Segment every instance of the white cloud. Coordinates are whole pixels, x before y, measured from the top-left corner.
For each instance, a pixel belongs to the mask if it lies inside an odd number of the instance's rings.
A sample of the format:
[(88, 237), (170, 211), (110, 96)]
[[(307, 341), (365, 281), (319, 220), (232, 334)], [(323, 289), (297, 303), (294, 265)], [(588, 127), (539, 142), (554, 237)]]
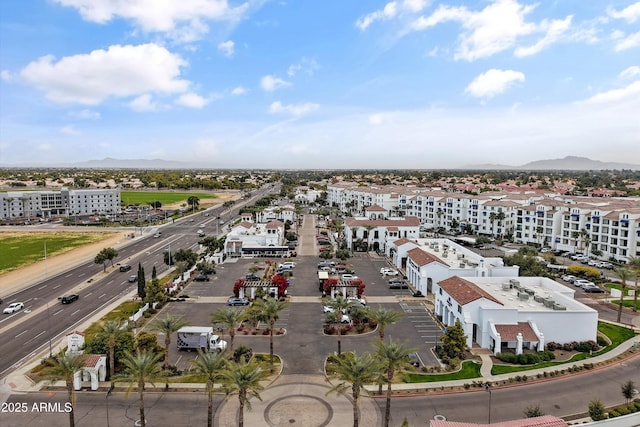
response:
[(404, 0), (403, 4), (403, 8), (415, 13), (415, 12), (419, 12), (424, 9), (427, 5), (427, 1), (423, 0)]
[(248, 89), (242, 86), (238, 86), (233, 89), (232, 88), (231, 94), (234, 95), (242, 95), (248, 93), (249, 91)]
[(518, 57), (530, 56), (538, 53), (548, 46), (559, 40), (564, 35), (571, 25), (573, 16), (571, 15), (562, 20), (543, 21), (540, 26), (546, 29), (546, 33), (543, 38), (531, 46), (525, 47), (517, 47), (514, 54)]
[(65, 57), (56, 62), (51, 55), (44, 56), (26, 66), (21, 72), (21, 76), (30, 84), (45, 92), (47, 98), (57, 103), (76, 103), (90, 105), (96, 105), (110, 97), (130, 97), (151, 92), (178, 93), (186, 91), (189, 86), (189, 81), (179, 79), (181, 68), (188, 65), (180, 56), (173, 54), (163, 47), (156, 44), (151, 43), (136, 46), (128, 45), (123, 46), (119, 45), (110, 46), (107, 50), (95, 50), (88, 54), (82, 54)]
[(377, 113), (369, 116), (368, 121), (370, 124), (374, 125), (378, 125), (382, 124), (388, 120), (388, 114), (384, 113)]
[(274, 91), (283, 87), (291, 86), (291, 83), (272, 75), (267, 75), (261, 78), (260, 84), (261, 88), (265, 91), (270, 92)]
[(309, 103), (293, 104), (283, 105), (280, 101), (276, 101), (271, 104), (269, 108), (269, 112), (273, 114), (287, 113), (297, 117), (308, 114), (318, 109), (320, 105), (313, 103)]
[(235, 51), (234, 52), (235, 44), (233, 41), (229, 40), (228, 41), (222, 42), (218, 44), (218, 50), (220, 50), (225, 56), (230, 57), (234, 55)]
[(629, 101), (637, 101), (640, 97), (640, 80), (637, 80), (624, 87), (603, 92), (597, 93), (583, 102), (587, 104), (606, 104), (619, 103)]
[(81, 132), (71, 125), (68, 125), (63, 127), (59, 130), (60, 134), (67, 136), (76, 136), (81, 134)]
[(191, 108), (200, 109), (204, 107), (209, 101), (205, 98), (201, 96), (194, 93), (184, 93), (177, 99), (175, 101), (176, 104)]
[(540, 33), (544, 34), (542, 39), (532, 46), (521, 48), (517, 53), (521, 56), (532, 55), (560, 39), (571, 23), (571, 15), (562, 20), (548, 21), (544, 20), (538, 24), (526, 21), (525, 17), (536, 8), (537, 4), (531, 5), (521, 5), (515, 0), (495, 0), (479, 12), (471, 11), (464, 6), (455, 7), (441, 4), (429, 17), (422, 16), (413, 21), (411, 29), (417, 31), (423, 31), (442, 23), (451, 22), (459, 22), (462, 27), (462, 31), (458, 38), (458, 44), (453, 58), (471, 61), (488, 57), (514, 47), (521, 38)]
[(77, 111), (70, 113), (73, 117), (85, 120), (95, 120), (100, 119), (101, 116), (100, 113), (92, 110), (86, 109), (82, 109), (84, 110)]
[(614, 50), (618, 52), (621, 51), (633, 48), (640, 46), (640, 32), (633, 33), (626, 36), (623, 35), (619, 32), (615, 33), (622, 36), (619, 37), (614, 46)]
[(186, 42), (199, 39), (210, 30), (204, 21), (206, 20), (235, 22), (240, 19), (248, 9), (248, 3), (244, 3), (234, 9), (230, 7), (227, 0), (190, 0), (168, 1), (148, 0), (128, 0), (124, 1), (104, 0), (53, 0), (61, 5), (75, 8), (85, 20), (102, 24), (117, 18), (132, 21), (135, 26), (146, 32), (162, 32), (177, 40)]
[(640, 66), (630, 66), (624, 70), (619, 74), (619, 78), (624, 79), (630, 79), (635, 77), (636, 76), (640, 76)]
[(10, 71), (6, 70), (2, 70), (1, 72), (0, 70), (0, 79), (4, 81), (9, 82), (13, 79), (13, 75)]
[(143, 94), (133, 100), (128, 104), (131, 109), (138, 112), (151, 112), (159, 110), (159, 104), (152, 99), (151, 95), (147, 94)]
[(640, 19), (640, 2), (636, 2), (619, 11), (610, 8), (607, 12), (610, 17), (617, 19), (623, 19), (630, 23), (634, 23), (636, 21)]
[(492, 69), (478, 76), (469, 84), (465, 90), (465, 92), (475, 97), (490, 98), (504, 92), (517, 82), (525, 82), (525, 76), (521, 71)]
[(374, 22), (378, 20), (383, 20), (392, 18), (396, 16), (397, 10), (397, 1), (393, 1), (386, 4), (383, 9), (372, 12), (358, 19), (355, 24), (360, 30), (364, 31)]
[(320, 67), (315, 59), (308, 59), (304, 57), (298, 63), (290, 65), (287, 70), (287, 76), (291, 77), (295, 76), (298, 72), (302, 71), (311, 76), (317, 71)]

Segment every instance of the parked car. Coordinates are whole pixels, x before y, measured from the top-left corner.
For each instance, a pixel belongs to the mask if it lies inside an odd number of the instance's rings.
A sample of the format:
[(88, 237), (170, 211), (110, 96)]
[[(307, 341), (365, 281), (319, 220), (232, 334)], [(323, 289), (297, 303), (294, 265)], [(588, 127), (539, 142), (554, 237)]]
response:
[(340, 278), (341, 280), (346, 281), (350, 281), (358, 278), (358, 277), (352, 274), (342, 274)]
[(126, 272), (131, 270), (131, 265), (125, 264), (124, 264), (120, 266), (119, 269), (120, 272)]
[(285, 262), (280, 264), (279, 263), (278, 268), (294, 269), (296, 265), (294, 262)]
[(230, 297), (227, 302), (229, 306), (248, 306), (250, 303), (247, 299), (243, 298), (235, 297)]
[(245, 275), (245, 280), (261, 280), (261, 278), (255, 274), (251, 273)]
[(600, 262), (598, 266), (598, 267), (608, 269), (612, 269), (613, 267), (613, 265), (611, 263), (607, 262)]
[(137, 275), (131, 275), (130, 277), (129, 275), (128, 281), (129, 283), (133, 283), (137, 282)]
[(583, 288), (583, 287), (588, 286), (595, 286), (595, 283), (585, 279), (577, 279), (573, 282), (575, 286)]
[(16, 312), (24, 308), (24, 304), (21, 302), (15, 302), (17, 303), (13, 303), (6, 307), (3, 311), (4, 314), (11, 314)]
[(584, 285), (583, 288), (584, 291), (588, 293), (605, 293), (605, 291), (601, 288), (595, 285)]
[(408, 285), (401, 279), (397, 278), (395, 278), (388, 281), (389, 289), (408, 289)]
[(421, 366), (421, 362), (419, 357), (417, 353), (416, 352), (412, 352), (414, 353), (411, 353), (407, 356), (411, 365), (417, 368)]
[(543, 253), (551, 252), (552, 249), (548, 247), (544, 247), (542, 248), (541, 248), (540, 252)]
[(574, 282), (577, 278), (575, 276), (571, 275), (564, 275), (560, 278), (563, 280), (570, 283), (574, 283)]
[(381, 268), (380, 270), (380, 274), (382, 274), (384, 276), (394, 276), (398, 275), (398, 272), (399, 271), (388, 268)]
[(210, 281), (210, 279), (208, 275), (204, 274), (201, 274), (194, 278), (194, 281), (202, 282), (206, 281)]
[(61, 303), (64, 304), (69, 304), (79, 299), (79, 295), (77, 294), (69, 294), (62, 297), (61, 298)]

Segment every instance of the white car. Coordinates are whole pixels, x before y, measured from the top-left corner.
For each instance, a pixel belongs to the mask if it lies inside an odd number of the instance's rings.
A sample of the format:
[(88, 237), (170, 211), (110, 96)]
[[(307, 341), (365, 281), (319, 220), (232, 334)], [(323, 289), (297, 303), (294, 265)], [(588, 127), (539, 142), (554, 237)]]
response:
[(394, 276), (398, 275), (398, 271), (388, 268), (382, 268), (380, 271), (380, 273), (384, 276)]
[(340, 278), (343, 281), (350, 281), (358, 278), (358, 277), (352, 274), (342, 274)]
[(16, 312), (24, 308), (24, 304), (20, 302), (16, 302), (18, 303), (13, 303), (6, 307), (3, 311), (4, 314), (11, 314)]
[(561, 279), (570, 283), (573, 283), (577, 278), (575, 276), (571, 275), (564, 275), (560, 278), (563, 278)]
[(295, 268), (295, 263), (293, 262), (285, 262), (278, 265), (278, 268), (285, 269), (291, 269)]
[(594, 283), (588, 280), (582, 279), (577, 279), (573, 282), (575, 286), (583, 288), (583, 287), (587, 286), (591, 287), (596, 286)]

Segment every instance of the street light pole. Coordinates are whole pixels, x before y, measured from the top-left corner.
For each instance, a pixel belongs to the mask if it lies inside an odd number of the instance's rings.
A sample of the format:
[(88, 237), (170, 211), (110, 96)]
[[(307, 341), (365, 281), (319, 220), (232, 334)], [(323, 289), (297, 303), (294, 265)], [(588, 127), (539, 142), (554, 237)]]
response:
[(52, 346), (51, 327), (51, 319), (48, 301), (46, 302), (47, 314), (47, 318), (48, 326), (47, 326), (49, 338), (49, 358), (52, 358)]
[(109, 389), (106, 394), (106, 405), (107, 423), (107, 427), (110, 427), (109, 416), (109, 397), (111, 396), (112, 392), (112, 388), (109, 388)]
[(491, 405), (492, 393), (489, 382), (485, 386), (485, 391), (489, 393), (489, 403), (488, 420), (488, 424), (491, 424)]

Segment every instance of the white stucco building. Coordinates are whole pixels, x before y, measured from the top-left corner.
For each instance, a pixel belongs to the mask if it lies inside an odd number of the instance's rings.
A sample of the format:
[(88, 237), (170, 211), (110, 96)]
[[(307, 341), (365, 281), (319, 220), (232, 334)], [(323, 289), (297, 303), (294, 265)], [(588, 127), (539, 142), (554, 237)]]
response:
[(271, 221), (265, 224), (260, 224), (244, 221), (242, 221), (231, 228), (226, 238), (224, 251), (227, 256), (237, 257), (244, 256), (287, 256), (288, 252), (288, 247), (285, 243), (285, 227), (283, 222), (279, 221)]
[(444, 326), (453, 325), (459, 319), (464, 329), (469, 347), (476, 343), (481, 347), (490, 349), (496, 354), (506, 348), (515, 349), (516, 354), (520, 354), (524, 348), (535, 349), (542, 351), (548, 342), (566, 343), (567, 342), (596, 340), (598, 316), (597, 311), (579, 302), (574, 299), (574, 290), (550, 279), (538, 277), (517, 277), (509, 278), (477, 277), (466, 279), (454, 276), (434, 284), (435, 311), (442, 319)]
[(372, 219), (365, 217), (349, 217), (344, 219), (344, 233), (348, 248), (352, 251), (359, 243), (365, 245), (370, 249), (376, 251), (382, 250), (386, 252), (386, 248), (389, 243), (401, 238), (416, 239), (419, 237), (419, 231), (420, 223), (418, 219), (414, 217), (395, 217), (382, 219), (376, 215), (383, 215), (381, 211), (379, 214), (369, 213), (376, 218)]

